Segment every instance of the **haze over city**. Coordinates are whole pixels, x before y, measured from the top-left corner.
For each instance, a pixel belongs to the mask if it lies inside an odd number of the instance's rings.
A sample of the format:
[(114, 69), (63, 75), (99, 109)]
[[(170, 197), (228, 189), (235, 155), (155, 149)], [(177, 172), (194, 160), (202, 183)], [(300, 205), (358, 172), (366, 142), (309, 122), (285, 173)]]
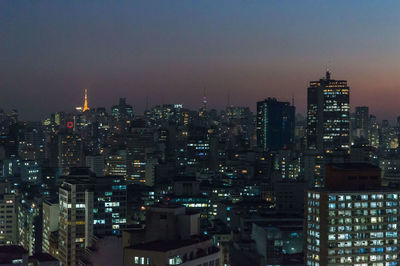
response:
[(269, 96), (288, 101), (294, 96), (297, 112), (305, 113), (308, 82), (322, 77), (327, 67), (331, 70), (333, 78), (348, 80), (352, 93), (351, 106), (366, 105), (381, 119), (395, 119), (400, 113), (397, 102), (400, 95), (400, 52), (400, 3), (395, 1), (303, 1), (299, 3), (291, 1), (121, 1), (116, 2), (99, 1), (0, 1), (0, 89), (2, 93), (2, 106), (5, 110), (18, 109), (22, 119), (38, 120), (55, 111), (69, 111), (82, 104), (84, 87), (88, 89), (90, 107), (108, 107), (118, 102), (118, 97), (126, 97), (137, 113), (144, 111), (147, 96), (150, 106), (165, 103), (180, 103), (189, 108), (200, 108), (205, 87), (210, 108), (223, 109), (227, 105), (229, 93), (231, 104), (237, 106), (250, 106), (254, 112), (256, 101)]

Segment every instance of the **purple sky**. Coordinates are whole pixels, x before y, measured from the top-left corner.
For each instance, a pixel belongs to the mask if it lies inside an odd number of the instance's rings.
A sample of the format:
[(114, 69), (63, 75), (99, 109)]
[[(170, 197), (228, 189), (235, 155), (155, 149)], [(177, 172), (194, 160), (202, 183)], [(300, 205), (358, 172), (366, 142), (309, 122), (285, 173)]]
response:
[(71, 109), (82, 104), (84, 87), (89, 89), (89, 107), (103, 106), (108, 107), (118, 102), (118, 97), (126, 97), (138, 112), (143, 112), (147, 95), (150, 105), (165, 103), (181, 103), (190, 108), (198, 108), (201, 104), (203, 90), (205, 86), (210, 107), (220, 109), (226, 107), (229, 90), (232, 104), (251, 106), (254, 111), (256, 101), (269, 97), (275, 97), (281, 100), (290, 100), (293, 93), (298, 111), (305, 112), (306, 90), (309, 81), (321, 78), (327, 66), (331, 69), (333, 78), (347, 79), (351, 88), (351, 106), (366, 105), (381, 119), (386, 118), (392, 119), (400, 115), (398, 100), (400, 96), (400, 2), (359, 0), (347, 1), (227, 1), (91, 1), (12, 1), (2, 0), (0, 4), (0, 107), (6, 110), (17, 108), (24, 119), (40, 119), (52, 112)]

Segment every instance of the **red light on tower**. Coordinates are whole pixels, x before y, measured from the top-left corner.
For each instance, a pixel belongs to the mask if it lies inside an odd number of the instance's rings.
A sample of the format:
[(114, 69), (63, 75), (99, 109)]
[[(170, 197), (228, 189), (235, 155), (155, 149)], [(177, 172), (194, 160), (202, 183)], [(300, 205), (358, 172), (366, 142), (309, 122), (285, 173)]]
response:
[(67, 128), (73, 128), (74, 124), (72, 121), (68, 121), (67, 124)]

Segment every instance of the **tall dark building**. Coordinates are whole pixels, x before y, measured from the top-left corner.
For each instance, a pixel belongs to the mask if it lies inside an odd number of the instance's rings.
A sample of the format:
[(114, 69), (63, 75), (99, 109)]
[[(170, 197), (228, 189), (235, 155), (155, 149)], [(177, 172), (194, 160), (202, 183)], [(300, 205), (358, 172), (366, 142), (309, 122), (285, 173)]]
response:
[(288, 102), (280, 102), (273, 98), (268, 98), (263, 101), (257, 102), (257, 145), (264, 150), (274, 150), (283, 149), (290, 145), (294, 142), (295, 118), (295, 107)]
[(368, 139), (369, 123), (369, 108), (366, 106), (360, 106), (355, 108), (355, 130), (356, 136), (361, 138)]
[(340, 151), (348, 151), (350, 146), (350, 123), (349, 88), (346, 80), (333, 80), (330, 76), (330, 72), (326, 72), (326, 77), (317, 81), (311, 81), (308, 90), (307, 121), (307, 145), (310, 150), (317, 150), (328, 154)]
[(119, 103), (119, 105), (116, 105), (112, 107), (112, 116), (113, 116), (119, 119), (119, 118), (123, 117), (128, 118), (132, 118), (133, 116), (133, 107), (130, 105), (126, 103), (126, 98), (120, 98)]

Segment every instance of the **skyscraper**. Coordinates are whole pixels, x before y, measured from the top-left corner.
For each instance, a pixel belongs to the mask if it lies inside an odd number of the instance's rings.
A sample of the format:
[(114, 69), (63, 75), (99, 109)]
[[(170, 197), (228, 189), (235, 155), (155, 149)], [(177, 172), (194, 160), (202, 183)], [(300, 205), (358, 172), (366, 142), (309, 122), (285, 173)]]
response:
[(0, 214), (1, 212), (0, 219), (1, 217), (0, 224), (0, 245), (10, 245), (14, 244), (14, 245), (18, 243), (18, 224), (17, 226), (18, 218), (18, 203), (16, 199), (16, 195), (12, 194), (6, 194), (0, 193)]
[(75, 134), (58, 134), (58, 166), (60, 170), (64, 173), (69, 173), (70, 167), (78, 167), (83, 165), (83, 144), (82, 139), (79, 135)]
[(369, 108), (366, 106), (360, 106), (355, 108), (355, 132), (354, 132), (356, 137), (361, 138), (368, 140), (369, 122)]
[(60, 213), (59, 220), (59, 235), (58, 258), (62, 263), (62, 265), (78, 265), (78, 260), (83, 254), (85, 248), (91, 245), (93, 234), (93, 226), (94, 222), (93, 217), (93, 191), (87, 190), (88, 184), (87, 180), (82, 181), (74, 179), (63, 182), (59, 189), (59, 208)]
[(307, 119), (307, 147), (312, 150), (317, 150), (328, 154), (340, 151), (348, 151), (350, 147), (350, 123), (349, 88), (346, 80), (335, 80), (331, 79), (330, 72), (326, 72), (326, 76), (318, 81), (311, 81), (308, 90)]
[(263, 101), (257, 102), (257, 146), (265, 150), (276, 150), (283, 149), (291, 145), (294, 141), (295, 117), (295, 107), (291, 106), (289, 102), (280, 102), (273, 98), (268, 98)]

